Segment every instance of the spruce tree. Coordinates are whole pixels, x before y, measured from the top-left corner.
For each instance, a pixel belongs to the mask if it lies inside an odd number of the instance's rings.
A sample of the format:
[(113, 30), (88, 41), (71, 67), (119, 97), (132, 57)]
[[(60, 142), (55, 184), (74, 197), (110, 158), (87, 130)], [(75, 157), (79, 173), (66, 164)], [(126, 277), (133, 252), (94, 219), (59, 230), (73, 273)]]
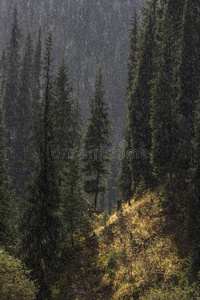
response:
[(62, 61), (55, 80), (55, 93), (56, 97), (55, 106), (55, 123), (54, 123), (56, 139), (57, 150), (57, 154), (60, 154), (57, 167), (61, 174), (60, 179), (61, 184), (60, 191), (60, 196), (62, 201), (63, 217), (63, 221), (65, 232), (65, 234), (67, 241), (70, 236), (70, 241), (72, 248), (75, 245), (74, 236), (81, 233), (87, 224), (87, 217), (86, 219), (87, 212), (84, 206), (80, 174), (80, 169), (78, 153), (80, 144), (80, 109), (78, 99), (73, 99), (73, 88), (70, 79), (69, 70), (64, 59)]
[(7, 144), (10, 150), (8, 153), (8, 157), (9, 161), (11, 178), (17, 179), (17, 171), (15, 167), (15, 156), (13, 152), (15, 148), (16, 142), (17, 116), (17, 99), (19, 83), (19, 77), (20, 55), (20, 42), (19, 44), (21, 34), (20, 33), (20, 29), (18, 23), (18, 15), (17, 6), (15, 5), (13, 17), (13, 21), (12, 25), (11, 34), (7, 56), (7, 73), (3, 97), (3, 105), (5, 112), (5, 122), (7, 133)]
[(61, 207), (61, 203), (59, 195), (58, 180), (57, 170), (55, 161), (52, 156), (52, 153), (55, 139), (54, 134), (54, 102), (52, 66), (52, 36), (50, 32), (47, 42), (43, 68), (44, 74), (43, 97), (40, 105), (40, 109), (32, 139), (33, 141), (32, 149), (34, 154), (35, 169), (33, 174), (30, 178), (27, 188), (27, 193), (21, 227), (22, 235), (22, 251), (23, 259), (29, 269), (32, 270), (32, 277), (38, 281), (40, 288), (38, 298), (40, 300), (47, 299), (51, 299), (51, 284), (55, 279), (56, 269), (58, 265), (61, 248), (61, 240), (63, 229), (60, 211)]
[(200, 38), (199, 15), (199, 11), (197, 7), (197, 2), (194, 0), (185, 0), (184, 3), (183, 18), (180, 35), (181, 48), (179, 52), (180, 62), (177, 74), (178, 78), (178, 91), (179, 93), (177, 99), (181, 116), (182, 116), (181, 127), (181, 136), (180, 149), (184, 150), (182, 162), (182, 172), (187, 172), (191, 158), (192, 152), (191, 143), (194, 133), (193, 121), (194, 117), (195, 103), (198, 97), (198, 89), (200, 77)]
[[(131, 144), (129, 128), (127, 123), (125, 133), (125, 145), (123, 145), (123, 151), (121, 161), (120, 171), (118, 179), (118, 194), (119, 192), (118, 198), (119, 196), (118, 205), (118, 209), (120, 208), (122, 198), (126, 203), (128, 200), (130, 205), (130, 200), (133, 195), (132, 186), (132, 179), (130, 165), (129, 156), (129, 152), (131, 149)], [(129, 54), (128, 71), (127, 98), (132, 91), (132, 87), (136, 69), (137, 55), (137, 51), (138, 29), (138, 17), (136, 12), (135, 12), (131, 23), (130, 40)]]
[(159, 46), (158, 51), (159, 55), (156, 54), (155, 60), (156, 68), (152, 88), (151, 115), (152, 139), (152, 146), (151, 157), (154, 173), (161, 182), (169, 176), (171, 178), (178, 171), (179, 165), (179, 132), (179, 113), (176, 101), (176, 83), (177, 53), (177, 45), (175, 37), (176, 37), (180, 25), (181, 15), (181, 2), (178, 6), (173, 0), (168, 0), (165, 6), (163, 14), (161, 26), (159, 34)]
[(94, 95), (90, 102), (90, 117), (88, 121), (86, 132), (84, 139), (85, 158), (84, 159), (84, 173), (86, 177), (85, 184), (85, 192), (93, 197), (94, 210), (98, 209), (97, 208), (98, 202), (98, 195), (106, 190), (107, 181), (110, 157), (109, 153), (110, 141), (110, 123), (108, 113), (108, 106), (104, 98), (103, 82), (103, 78), (101, 69), (100, 67), (96, 77), (94, 91)]
[(121, 201), (127, 202), (127, 200), (130, 206), (130, 202), (132, 195), (133, 197), (132, 183), (132, 179), (130, 166), (129, 159), (129, 151), (131, 150), (130, 135), (127, 127), (126, 131), (125, 136), (125, 144), (123, 149), (121, 149), (122, 153), (122, 156), (120, 170), (118, 181), (118, 191), (119, 193), (118, 198), (119, 196), (118, 205), (118, 211), (121, 206)]
[(192, 141), (194, 155), (194, 159), (191, 171), (191, 182), (190, 187), (191, 197), (188, 202), (188, 215), (189, 227), (188, 235), (190, 239), (199, 239), (200, 231), (200, 94), (197, 102), (196, 105), (194, 124), (195, 135)]
[(33, 62), (34, 60), (33, 69), (33, 84), (32, 95), (34, 102), (38, 100), (40, 97), (40, 84), (41, 66), (41, 57), (42, 51), (41, 34), (41, 29), (40, 27), (38, 35), (38, 39), (34, 55)]
[(56, 96), (55, 109), (56, 118), (55, 119), (55, 128), (56, 132), (57, 142), (61, 156), (66, 156), (61, 158), (62, 162), (64, 158), (67, 161), (67, 156), (70, 150), (74, 145), (73, 141), (75, 137), (74, 130), (75, 123), (74, 101), (72, 91), (73, 93), (73, 88), (71, 83), (70, 78), (69, 70), (64, 59), (62, 61), (55, 80), (55, 92)]
[(88, 222), (88, 214), (87, 207), (83, 204), (85, 204), (81, 182), (79, 159), (80, 158), (76, 155), (78, 150), (77, 146), (74, 146), (74, 152), (68, 157), (68, 161), (65, 164), (65, 168), (62, 174), (62, 181), (60, 191), (62, 201), (63, 209), (63, 219), (66, 237), (69, 237), (70, 242), (72, 247), (76, 246), (75, 245), (75, 241), (74, 236), (76, 233), (76, 236), (85, 235), (87, 231), (89, 223)]
[(11, 183), (10, 179), (8, 175), (8, 164), (6, 156), (6, 144), (5, 135), (4, 116), (2, 106), (2, 104), (0, 104), (0, 246), (3, 247), (8, 245), (11, 241), (11, 203), (13, 195), (13, 193), (11, 190)]
[(32, 96), (33, 74), (33, 50), (32, 39), (30, 33), (28, 33), (26, 38), (23, 58), (22, 60), (19, 79), (19, 90), (17, 98), (16, 112), (17, 116), (16, 118), (17, 122), (16, 127), (16, 138), (14, 150), (15, 160), (15, 168), (17, 172), (17, 176), (15, 179), (15, 185), (18, 196), (22, 194), (28, 174), (28, 170), (25, 169), (25, 165), (29, 159), (27, 150), (28, 144), (28, 139), (30, 127), (30, 122), (32, 118), (31, 105)]
[(192, 246), (192, 252), (190, 258), (190, 278), (196, 279), (200, 269), (200, 259), (199, 261), (200, 255), (200, 93), (196, 103), (194, 122), (194, 136), (192, 140), (193, 159), (190, 171), (190, 180), (189, 182), (187, 196), (185, 209), (186, 213), (187, 227), (187, 239)]
[(138, 63), (135, 76), (133, 83), (132, 91), (129, 96), (128, 103), (128, 121), (131, 143), (131, 153), (130, 162), (132, 177), (132, 185), (134, 194), (141, 184), (145, 188), (149, 187), (152, 183), (152, 167), (150, 161), (151, 140), (150, 113), (151, 89), (151, 82), (154, 69), (154, 61), (153, 61), (155, 46), (156, 20), (157, 12), (157, 1), (154, 0), (150, 2), (148, 0), (148, 7), (144, 9), (143, 31), (138, 50), (140, 54), (138, 58)]
[(127, 95), (132, 91), (132, 87), (136, 69), (137, 59), (137, 53), (138, 35), (139, 24), (137, 12), (135, 11), (134, 15), (131, 22), (130, 37), (129, 55), (128, 70), (128, 78), (127, 91)]
[(0, 63), (0, 71), (1, 69), (0, 74), (0, 99), (2, 99), (4, 92), (6, 80), (7, 70), (7, 62), (6, 53), (4, 49), (3, 51)]
[[(191, 272), (190, 277), (196, 279), (200, 269), (200, 265), (199, 261), (200, 255), (200, 241), (199, 237), (200, 233), (200, 154), (200, 134), (200, 98), (199, 87), (200, 69), (199, 65), (200, 59), (200, 41), (199, 12), (196, 1), (193, 0), (189, 1), (185, 0), (183, 18), (183, 22), (181, 30), (181, 48), (180, 55), (181, 57), (179, 69), (179, 89), (178, 102), (182, 116), (182, 122), (181, 147), (185, 150), (182, 170), (186, 172), (184, 179), (190, 178), (185, 206), (188, 227), (187, 236), (188, 240), (193, 246), (193, 250), (191, 258)], [(188, 166), (191, 166), (189, 173), (188, 171)]]

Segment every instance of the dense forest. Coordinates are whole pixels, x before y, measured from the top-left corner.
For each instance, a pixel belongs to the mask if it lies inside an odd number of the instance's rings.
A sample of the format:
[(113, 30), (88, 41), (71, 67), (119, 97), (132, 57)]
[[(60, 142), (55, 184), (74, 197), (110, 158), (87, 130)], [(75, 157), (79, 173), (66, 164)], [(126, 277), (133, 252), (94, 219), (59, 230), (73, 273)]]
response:
[(92, 4), (87, 1), (29, 1), (19, 0), (0, 3), (1, 24), (0, 95), (0, 300), (125, 299), (161, 300), (168, 299), (200, 299), (200, 94), (200, 3), (196, 0), (150, 0), (144, 1), (116, 0), (99, 0)]

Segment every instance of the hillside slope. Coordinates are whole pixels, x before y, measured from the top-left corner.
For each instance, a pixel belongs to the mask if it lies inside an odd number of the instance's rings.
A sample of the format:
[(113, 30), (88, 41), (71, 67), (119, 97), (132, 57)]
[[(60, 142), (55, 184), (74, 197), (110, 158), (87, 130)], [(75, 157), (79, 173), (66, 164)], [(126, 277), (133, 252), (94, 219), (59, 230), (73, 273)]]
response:
[(178, 248), (175, 242), (180, 232), (180, 225), (173, 220), (169, 221), (168, 214), (159, 206), (158, 194), (152, 193), (135, 203), (133, 201), (131, 206), (125, 205), (122, 211), (112, 216), (104, 228), (96, 230), (99, 236), (100, 250), (98, 258), (101, 270), (105, 272), (101, 284), (103, 286), (112, 285), (113, 299), (129, 299), (128, 296), (132, 296), (134, 299), (143, 294), (145, 290), (160, 282), (169, 282), (177, 276), (184, 261), (180, 258)]
[(68, 295), (69, 299), (144, 299), (199, 299), (198, 287), (189, 284), (186, 278), (185, 273), (186, 258), (189, 251), (189, 245), (185, 242), (184, 233), (184, 225), (181, 215), (177, 218), (177, 213), (172, 208), (164, 209), (161, 204), (164, 200), (162, 192), (158, 190), (155, 192), (150, 192), (143, 196), (141, 200), (134, 202), (132, 199), (131, 206), (124, 204), (121, 211), (112, 215), (107, 222), (104, 215), (95, 215), (94, 220), (95, 233), (87, 240), (83, 241), (82, 250), (79, 249), (75, 254), (74, 259), (77, 263), (78, 276), (65, 296)]

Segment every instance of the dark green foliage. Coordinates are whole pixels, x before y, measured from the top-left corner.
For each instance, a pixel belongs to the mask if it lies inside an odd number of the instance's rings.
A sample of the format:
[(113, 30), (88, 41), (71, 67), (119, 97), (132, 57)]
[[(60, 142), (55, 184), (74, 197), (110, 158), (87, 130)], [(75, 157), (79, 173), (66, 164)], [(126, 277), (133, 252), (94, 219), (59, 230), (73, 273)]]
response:
[(132, 179), (129, 160), (129, 151), (131, 151), (130, 134), (129, 136), (128, 128), (126, 131), (125, 140), (125, 144), (123, 149), (121, 149), (122, 153), (121, 152), (122, 157), (121, 162), (121, 166), (118, 181), (119, 201), (123, 200), (125, 202), (129, 201), (129, 204), (132, 196), (133, 196), (132, 183)]
[(131, 92), (132, 90), (133, 81), (135, 73), (136, 66), (137, 60), (137, 53), (138, 35), (138, 29), (139, 25), (138, 16), (136, 12), (135, 12), (131, 23), (130, 38), (129, 54), (128, 71), (128, 78), (127, 93)]
[(15, 4), (11, 34), (8, 51), (7, 58), (7, 74), (4, 93), (3, 99), (3, 103), (5, 110), (5, 118), (6, 128), (8, 132), (8, 142), (9, 146), (13, 146), (14, 142), (13, 142), (16, 130), (16, 101), (18, 93), (19, 68), (19, 54), (20, 46), (19, 42), (20, 36), (20, 31), (17, 18), (18, 12)]
[(54, 112), (54, 98), (52, 84), (53, 84), (52, 71), (52, 36), (49, 34), (43, 68), (44, 74), (43, 97), (40, 106), (40, 111), (34, 133), (32, 149), (35, 155), (34, 159), (36, 164), (33, 174), (30, 178), (27, 188), (27, 195), (24, 213), (22, 219), (21, 229), (22, 233), (22, 257), (28, 268), (32, 270), (32, 277), (38, 281), (40, 287), (38, 299), (51, 299), (51, 285), (55, 278), (56, 270), (58, 265), (61, 248), (61, 244), (63, 229), (60, 210), (61, 208), (61, 203), (59, 195), (58, 180), (57, 170), (52, 155), (54, 140), (53, 120)]
[(197, 240), (199, 244), (200, 242), (199, 238), (200, 234), (200, 96), (196, 104), (195, 118), (194, 125), (195, 134), (192, 142), (193, 145), (194, 159), (192, 164), (191, 175), (190, 190), (188, 196), (187, 203), (188, 225), (188, 236), (190, 240)]
[(0, 246), (4, 246), (8, 245), (11, 241), (11, 225), (10, 227), (11, 221), (11, 205), (12, 197), (14, 196), (12, 192), (11, 191), (11, 182), (8, 175), (8, 167), (6, 155), (5, 136), (4, 117), (3, 112), (2, 105), (0, 105)]
[[(121, 205), (120, 203), (122, 199), (126, 202), (126, 201), (130, 201), (131, 198), (133, 194), (132, 187), (132, 179), (130, 165), (129, 156), (129, 152), (131, 149), (131, 142), (129, 129), (127, 123), (126, 127), (125, 138), (125, 143), (122, 154), (120, 171), (118, 179), (118, 194), (119, 192), (118, 209), (119, 209)], [(132, 90), (133, 82), (136, 69), (137, 53), (138, 28), (138, 20), (137, 13), (135, 12), (131, 25), (132, 27), (130, 33), (130, 46), (129, 50), (130, 52), (129, 56), (128, 71), (128, 75), (127, 96)]]
[(88, 234), (89, 224), (88, 210), (90, 206), (86, 201), (83, 196), (80, 173), (80, 168), (78, 158), (76, 155), (70, 157), (65, 165), (65, 169), (62, 175), (61, 196), (62, 201), (63, 205), (63, 218), (65, 226), (65, 233), (67, 240), (70, 240), (71, 246), (74, 247), (75, 245), (75, 240), (74, 236), (80, 237), (81, 236), (85, 236)]
[(55, 92), (56, 96), (55, 109), (55, 133), (57, 140), (57, 145), (60, 149), (61, 159), (66, 161), (68, 155), (70, 151), (74, 145), (74, 140), (76, 135), (74, 131), (75, 123), (78, 120), (75, 120), (74, 101), (72, 93), (73, 91), (72, 85), (70, 81), (70, 77), (68, 68), (64, 60), (63, 60), (59, 69), (57, 76), (55, 80)]
[(181, 123), (181, 147), (184, 151), (183, 155), (184, 159), (182, 159), (182, 171), (188, 170), (189, 163), (191, 159), (192, 152), (191, 145), (191, 139), (194, 133), (193, 123), (195, 106), (195, 102), (198, 97), (198, 92), (200, 76), (200, 37), (199, 8), (196, 0), (189, 1), (185, 0), (184, 3), (183, 19), (181, 29), (180, 47), (181, 47), (179, 54), (180, 58), (180, 62), (178, 70), (178, 92), (179, 92), (177, 100), (182, 118)]
[(152, 162), (154, 173), (158, 179), (162, 182), (169, 176), (171, 178), (173, 174), (177, 172), (179, 167), (179, 137), (180, 133), (178, 132), (179, 126), (179, 113), (176, 101), (176, 79), (175, 77), (177, 48), (176, 41), (177, 28), (180, 21), (176, 16), (181, 16), (180, 11), (180, 6), (174, 5), (175, 1), (168, 1), (164, 9), (162, 20), (162, 25), (160, 29), (159, 36), (160, 43), (159, 44), (158, 51), (159, 55), (156, 54), (155, 60), (156, 62), (156, 69), (155, 78), (153, 81), (152, 93), (151, 112), (152, 142), (151, 160)]
[(151, 140), (150, 115), (151, 87), (151, 82), (154, 69), (154, 61), (153, 61), (155, 46), (156, 11), (157, 1), (155, 0), (148, 4), (148, 9), (144, 10), (143, 32), (138, 50), (140, 54), (138, 59), (138, 63), (131, 93), (128, 100), (128, 108), (129, 112), (128, 117), (128, 123), (131, 141), (131, 155), (130, 159), (133, 187), (133, 191), (134, 193), (141, 181), (144, 181), (145, 186), (147, 187), (152, 184), (152, 169), (150, 161)]
[(5, 50), (4, 50), (2, 54), (1, 60), (0, 63), (0, 75), (1, 73), (0, 78), (0, 98), (2, 99), (4, 92), (6, 80), (7, 64), (7, 60)]
[(55, 109), (55, 119), (54, 121), (57, 149), (60, 153), (59, 163), (58, 166), (61, 171), (61, 179), (60, 196), (62, 201), (64, 228), (65, 226), (65, 239), (70, 240), (72, 248), (75, 244), (74, 235), (78, 235), (83, 234), (87, 222), (86, 218), (87, 212), (87, 207), (84, 207), (83, 195), (81, 183), (79, 160), (78, 154), (80, 142), (80, 110), (78, 102), (78, 99), (74, 99), (72, 94), (73, 88), (70, 79), (69, 71), (64, 60), (63, 60), (59, 69), (55, 82), (55, 92), (56, 96)]
[(17, 98), (16, 113), (17, 114), (16, 118), (17, 124), (16, 123), (15, 146), (13, 152), (15, 156), (15, 168), (17, 173), (14, 184), (17, 192), (17, 196), (21, 195), (26, 183), (27, 177), (29, 173), (25, 165), (30, 158), (27, 151), (28, 143), (28, 139), (30, 128), (30, 123), (32, 119), (31, 104), (32, 95), (33, 77), (33, 50), (32, 39), (30, 33), (28, 33), (26, 38), (23, 58), (20, 71), (19, 84), (19, 89)]
[(13, 20), (9, 45), (7, 54), (6, 79), (4, 83), (3, 94), (3, 107), (5, 111), (6, 140), (7, 144), (9, 148), (8, 155), (10, 170), (10, 175), (12, 179), (13, 186), (16, 187), (16, 183), (18, 170), (15, 164), (16, 163), (15, 154), (15, 150), (17, 142), (16, 136), (17, 130), (18, 119), (17, 112), (17, 100), (19, 84), (19, 76), (20, 58), (19, 54), (20, 50), (20, 31), (17, 17), (18, 13), (17, 10), (17, 6), (15, 5), (13, 17)]
[(91, 115), (88, 121), (87, 130), (84, 139), (85, 156), (84, 161), (85, 165), (84, 168), (84, 172), (86, 177), (85, 184), (85, 192), (94, 197), (94, 209), (96, 210), (98, 202), (98, 195), (106, 190), (107, 181), (110, 156), (109, 148), (110, 146), (110, 125), (108, 113), (108, 107), (106, 102), (104, 99), (103, 83), (103, 79), (101, 70), (100, 68), (97, 74), (95, 85), (94, 96), (90, 101), (90, 111)]
[(40, 84), (41, 66), (41, 54), (42, 50), (41, 39), (41, 30), (40, 28), (38, 35), (38, 39), (35, 51), (33, 61), (34, 59), (33, 70), (33, 82), (32, 97), (34, 101), (38, 100), (40, 97)]

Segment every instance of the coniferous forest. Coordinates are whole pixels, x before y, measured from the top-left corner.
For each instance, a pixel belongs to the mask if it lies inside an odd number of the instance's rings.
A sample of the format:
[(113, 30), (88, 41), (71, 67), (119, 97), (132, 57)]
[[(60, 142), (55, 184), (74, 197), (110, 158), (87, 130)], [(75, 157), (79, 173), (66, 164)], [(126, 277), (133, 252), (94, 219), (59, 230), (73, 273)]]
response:
[(0, 300), (72, 300), (103, 299), (180, 300), (200, 299), (200, 2), (196, 0), (98, 0), (94, 2), (76, 0), (8, 1), (0, 0), (1, 27), (0, 64)]

